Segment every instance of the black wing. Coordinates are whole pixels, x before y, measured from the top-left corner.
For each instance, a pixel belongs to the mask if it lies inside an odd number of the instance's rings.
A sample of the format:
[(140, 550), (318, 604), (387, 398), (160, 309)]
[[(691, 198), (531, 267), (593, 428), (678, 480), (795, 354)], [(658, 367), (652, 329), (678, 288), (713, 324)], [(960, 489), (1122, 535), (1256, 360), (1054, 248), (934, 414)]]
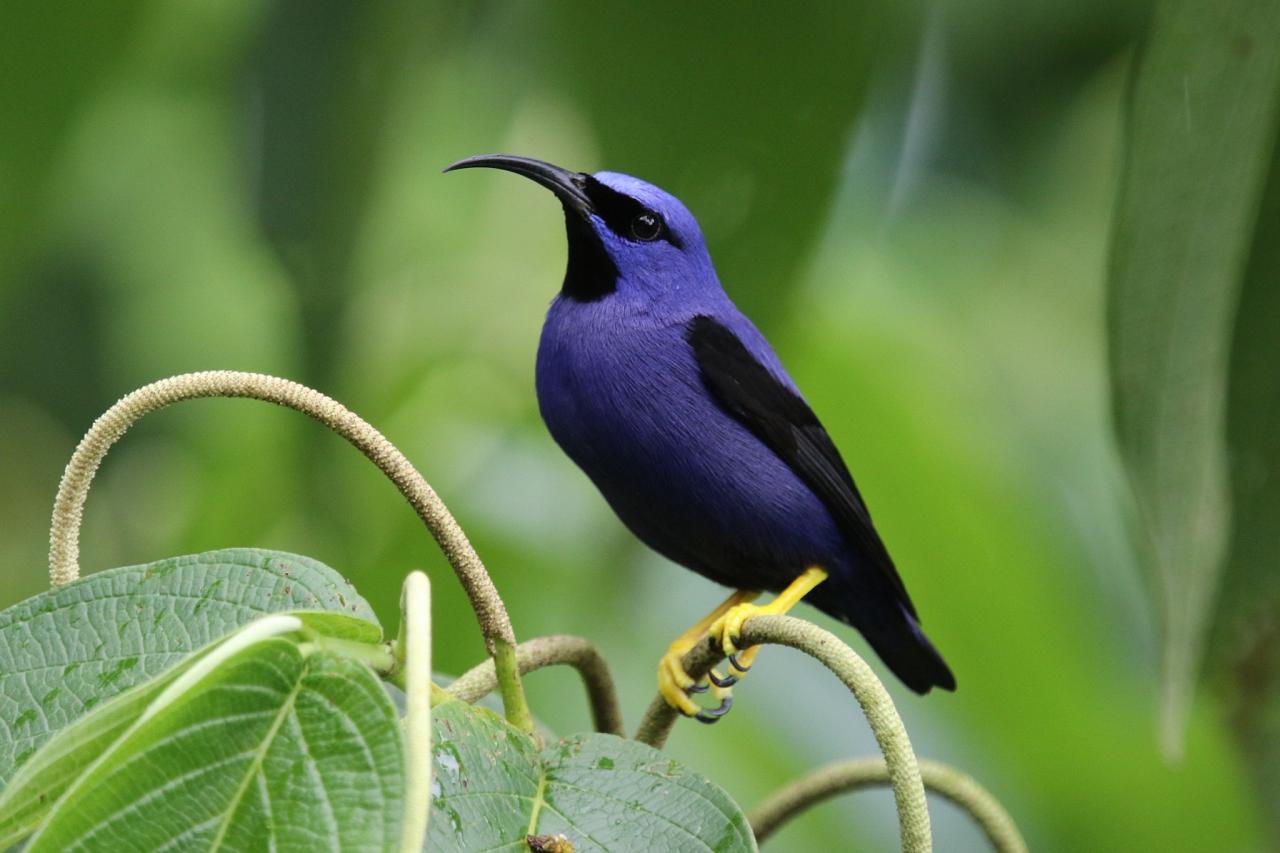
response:
[(692, 319), (687, 334), (705, 384), (720, 404), (779, 456), (822, 499), (848, 541), (860, 549), (883, 574), (913, 617), (917, 614), (891, 558), (872, 523), (871, 517), (837, 448), (806, 402), (778, 379), (756, 359), (732, 331), (712, 317), (700, 315)]

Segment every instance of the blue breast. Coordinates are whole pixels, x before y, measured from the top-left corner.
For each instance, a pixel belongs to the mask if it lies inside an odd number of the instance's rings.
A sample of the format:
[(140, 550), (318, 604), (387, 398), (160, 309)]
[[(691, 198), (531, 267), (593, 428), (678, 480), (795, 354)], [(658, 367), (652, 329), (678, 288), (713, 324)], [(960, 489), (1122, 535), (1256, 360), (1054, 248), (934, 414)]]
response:
[(685, 336), (687, 325), (678, 318), (622, 314), (607, 303), (579, 303), (560, 298), (551, 308), (543, 332), (537, 359), (537, 393), (542, 416), (555, 440), (591, 479), (623, 522), (644, 542), (670, 559), (732, 587), (782, 588), (807, 565), (838, 563), (847, 549), (827, 509), (789, 467), (709, 396)]

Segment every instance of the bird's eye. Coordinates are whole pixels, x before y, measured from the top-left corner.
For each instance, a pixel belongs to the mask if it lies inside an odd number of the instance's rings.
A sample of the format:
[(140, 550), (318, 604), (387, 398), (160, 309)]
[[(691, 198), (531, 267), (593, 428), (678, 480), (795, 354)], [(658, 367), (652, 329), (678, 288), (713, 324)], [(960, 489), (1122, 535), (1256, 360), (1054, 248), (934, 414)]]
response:
[(644, 211), (636, 216), (631, 223), (631, 231), (636, 240), (649, 242), (658, 238), (662, 233), (664, 225), (662, 218), (657, 214), (651, 211)]

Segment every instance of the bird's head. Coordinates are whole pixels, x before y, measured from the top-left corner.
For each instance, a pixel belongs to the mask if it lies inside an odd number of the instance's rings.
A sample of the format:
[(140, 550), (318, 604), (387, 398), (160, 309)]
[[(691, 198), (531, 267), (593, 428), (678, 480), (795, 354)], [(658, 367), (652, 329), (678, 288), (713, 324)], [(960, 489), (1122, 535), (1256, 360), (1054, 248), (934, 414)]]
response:
[(458, 161), (444, 171), (480, 167), (501, 169), (525, 176), (556, 194), (564, 208), (568, 241), (568, 264), (562, 292), (568, 298), (584, 302), (598, 300), (613, 294), (647, 301), (705, 287), (719, 288), (700, 228), (691, 213), (677, 198), (657, 187), (630, 176), (612, 172), (583, 173), (570, 171), (539, 160), (511, 155), (482, 155)]

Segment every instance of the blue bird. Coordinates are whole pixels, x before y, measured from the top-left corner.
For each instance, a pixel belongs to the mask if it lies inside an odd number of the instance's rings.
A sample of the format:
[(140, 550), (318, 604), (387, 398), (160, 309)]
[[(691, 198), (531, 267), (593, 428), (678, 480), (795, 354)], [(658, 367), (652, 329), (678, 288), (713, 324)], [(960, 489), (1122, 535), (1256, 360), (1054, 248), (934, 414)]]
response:
[[(638, 538), (665, 557), (737, 592), (670, 646), (659, 667), (659, 689), (668, 703), (684, 714), (712, 723), (730, 709), (729, 687), (748, 670), (757, 650), (737, 648), (741, 624), (756, 613), (784, 613), (802, 599), (859, 630), (887, 666), (914, 692), (956, 688), (951, 671), (920, 628), (919, 617), (840, 454), (765, 338), (723, 291), (696, 220), (678, 199), (649, 183), (615, 172), (575, 173), (535, 159), (506, 154), (465, 158), (445, 170), (486, 167), (517, 173), (554, 192), (564, 206), (569, 256), (563, 286), (548, 311), (537, 354), (536, 387), (541, 414), (554, 440), (593, 482), (619, 517)], [(707, 689), (684, 672), (681, 657), (709, 634), (731, 655), (729, 675), (710, 674), (720, 705), (703, 709), (688, 695)], [(779, 593), (767, 606), (750, 603), (764, 590)]]

